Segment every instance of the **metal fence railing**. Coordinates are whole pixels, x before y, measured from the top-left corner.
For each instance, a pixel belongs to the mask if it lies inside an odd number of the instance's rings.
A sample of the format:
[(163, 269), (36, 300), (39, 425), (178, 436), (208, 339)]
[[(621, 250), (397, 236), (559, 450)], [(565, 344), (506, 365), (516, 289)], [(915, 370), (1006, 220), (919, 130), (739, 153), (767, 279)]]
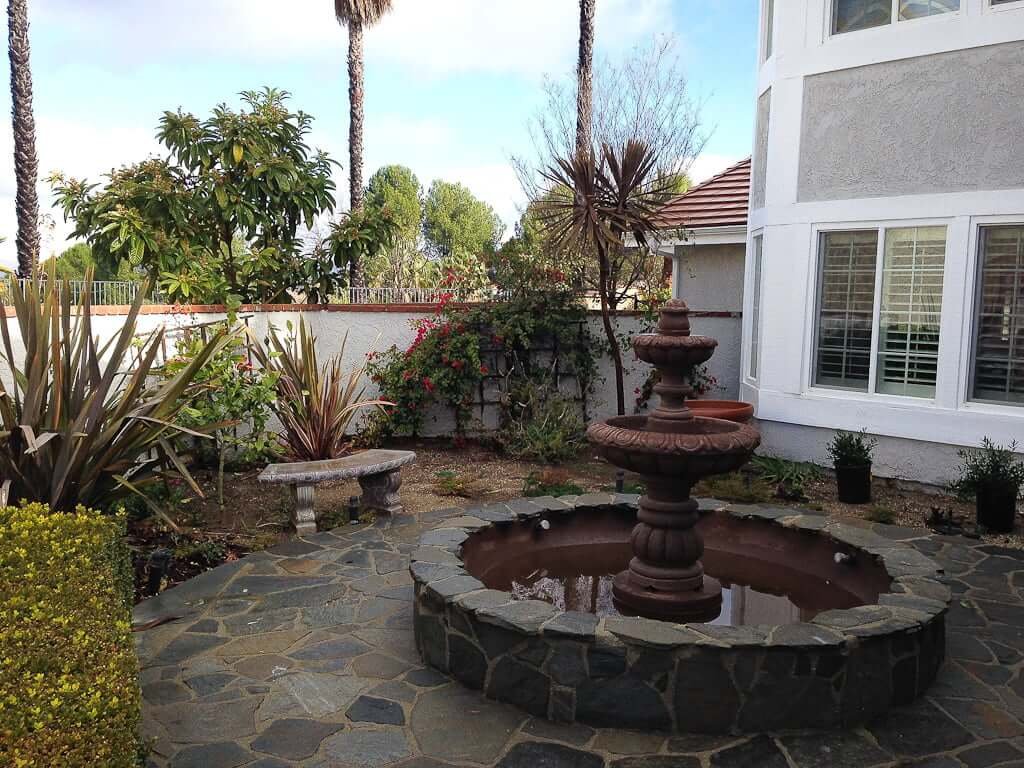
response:
[[(104, 305), (129, 305), (134, 302), (143, 286), (143, 282), (133, 281), (93, 281), (89, 283), (82, 280), (67, 281), (73, 303), (81, 303), (87, 291), (91, 304), (95, 306)], [(145, 303), (161, 303), (162, 299), (157, 289), (151, 289)], [(16, 278), (8, 278), (0, 288), (5, 293), (13, 289)], [(29, 280), (25, 279), (16, 279), (22, 289)]]
[(503, 291), (466, 291), (454, 290), (449, 287), (429, 287), (383, 288), (364, 287), (346, 289), (330, 297), (330, 304), (436, 304), (449, 294), (455, 301), (491, 301), (506, 298)]

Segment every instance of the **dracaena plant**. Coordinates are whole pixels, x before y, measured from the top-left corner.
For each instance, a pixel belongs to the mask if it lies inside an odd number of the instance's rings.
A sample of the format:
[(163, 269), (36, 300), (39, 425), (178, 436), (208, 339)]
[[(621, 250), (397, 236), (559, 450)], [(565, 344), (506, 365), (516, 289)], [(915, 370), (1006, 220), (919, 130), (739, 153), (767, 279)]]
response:
[(581, 254), (584, 264), (584, 275), (598, 293), (603, 326), (615, 368), (618, 414), (625, 414), (624, 371), (621, 348), (615, 329), (615, 320), (622, 302), (652, 282), (661, 281), (661, 258), (652, 246), (660, 227), (658, 212), (672, 196), (673, 179), (658, 171), (659, 153), (643, 142), (633, 138), (620, 147), (603, 144), (599, 154), (586, 150), (556, 161), (542, 174), (548, 185), (547, 194), (537, 204), (537, 216), (553, 246), (568, 258)]
[(365, 363), (346, 369), (342, 364), (348, 334), (342, 340), (340, 352), (321, 365), (317, 352), (317, 341), (304, 319), (300, 319), (297, 332), (282, 339), (274, 328), (270, 330), (266, 350), (259, 342), (253, 345), (254, 351), (264, 368), (276, 379), (277, 399), (273, 407), (283, 427), (282, 444), (288, 458), (298, 461), (311, 461), (337, 458), (349, 452), (352, 444), (347, 433), (352, 420), (361, 409), (390, 407), (390, 402), (377, 399), (364, 399), (365, 389), (363, 382)]
[(72, 510), (78, 505), (107, 510), (126, 495), (139, 494), (173, 527), (174, 523), (143, 494), (146, 487), (170, 475), (180, 476), (201, 494), (171, 442), (182, 433), (203, 436), (174, 423), (187, 404), (194, 376), (224, 340), (218, 336), (197, 351), (191, 362), (170, 378), (154, 377), (163, 338), (163, 330), (138, 338), (135, 323), (147, 290), (140, 291), (118, 333), (101, 344), (94, 335), (89, 299), (92, 276), (88, 273), (80, 304), (72, 301), (69, 286), (51, 278), (13, 286), (0, 303), (0, 474), (4, 479), (2, 494), (12, 500), (39, 501), (58, 511)]

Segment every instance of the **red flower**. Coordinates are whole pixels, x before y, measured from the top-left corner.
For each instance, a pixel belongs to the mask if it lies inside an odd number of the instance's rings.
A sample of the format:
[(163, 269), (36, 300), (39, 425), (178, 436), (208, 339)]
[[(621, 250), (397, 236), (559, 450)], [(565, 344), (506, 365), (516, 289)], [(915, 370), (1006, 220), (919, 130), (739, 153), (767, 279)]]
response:
[(489, 368), (485, 365), (481, 365), (479, 369), (480, 374), (485, 375), (489, 374)]
[(433, 392), (435, 387), (430, 377), (424, 377), (422, 381), (424, 388), (429, 392)]
[(451, 362), (451, 367), (457, 371), (460, 371), (464, 366), (464, 362), (461, 360), (455, 360)]

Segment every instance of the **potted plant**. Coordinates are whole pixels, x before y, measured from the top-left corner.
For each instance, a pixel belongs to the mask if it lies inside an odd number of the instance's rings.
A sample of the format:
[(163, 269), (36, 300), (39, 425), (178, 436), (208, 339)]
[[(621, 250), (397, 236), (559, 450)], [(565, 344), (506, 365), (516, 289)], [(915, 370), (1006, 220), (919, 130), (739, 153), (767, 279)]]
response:
[(866, 430), (856, 433), (838, 431), (828, 446), (828, 451), (833, 460), (837, 481), (839, 501), (852, 504), (863, 504), (871, 502), (871, 477), (872, 453), (877, 444), (876, 440), (867, 438)]
[(980, 449), (964, 450), (959, 452), (962, 462), (959, 479), (953, 483), (952, 488), (962, 500), (975, 499), (978, 525), (992, 532), (1009, 533), (1014, 529), (1017, 502), (1024, 484), (1024, 462), (1016, 456), (1018, 445), (1016, 441), (1007, 446), (997, 445), (986, 436)]

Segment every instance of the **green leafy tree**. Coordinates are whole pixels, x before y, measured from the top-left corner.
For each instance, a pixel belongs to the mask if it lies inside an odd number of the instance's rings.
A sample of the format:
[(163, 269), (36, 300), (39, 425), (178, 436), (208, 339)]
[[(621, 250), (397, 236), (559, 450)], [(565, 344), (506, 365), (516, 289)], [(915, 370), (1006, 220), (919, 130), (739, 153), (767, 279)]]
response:
[(165, 158), (152, 158), (112, 172), (103, 188), (58, 174), (50, 179), (66, 218), (75, 219), (74, 235), (85, 238), (95, 251), (117, 261), (123, 259), (158, 279), (171, 299), (227, 303), (287, 301), (301, 262), (300, 226), (312, 227), (317, 216), (334, 210), (332, 162), (325, 153), (311, 150), (306, 141), (313, 120), (308, 114), (287, 109), (288, 93), (270, 88), (242, 93), (243, 109), (236, 111), (222, 104), (206, 120), (181, 111), (163, 113), (157, 135), (170, 154)]
[(424, 232), (429, 247), (434, 254), (441, 257), (457, 254), (481, 255), (495, 252), (504, 230), (501, 220), (489, 205), (475, 197), (469, 189), (461, 184), (436, 180), (431, 185), (424, 203)]
[(394, 219), (396, 227), (394, 239), (387, 248), (382, 249), (373, 257), (366, 260), (363, 265), (366, 286), (398, 288), (420, 284), (436, 267), (424, 257), (420, 245), (423, 217), (423, 189), (417, 177), (409, 168), (399, 165), (390, 165), (381, 168), (371, 178), (367, 188), (365, 205), (367, 212), (388, 213)]

